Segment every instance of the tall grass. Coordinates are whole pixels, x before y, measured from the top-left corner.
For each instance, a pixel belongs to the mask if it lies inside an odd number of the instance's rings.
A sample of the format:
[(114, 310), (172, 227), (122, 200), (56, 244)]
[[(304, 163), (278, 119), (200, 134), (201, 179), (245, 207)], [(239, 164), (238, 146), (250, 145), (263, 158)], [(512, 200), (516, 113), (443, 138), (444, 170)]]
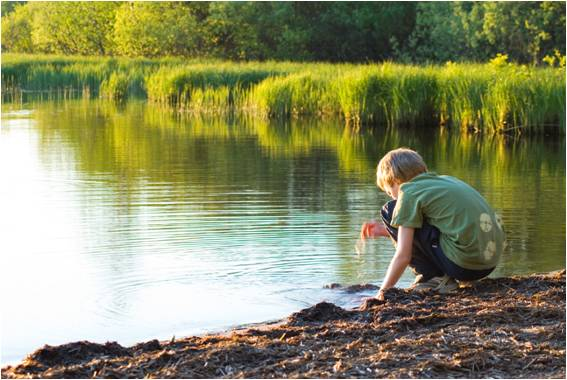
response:
[(330, 90), (331, 84), (326, 77), (311, 73), (299, 73), (283, 76), (271, 76), (260, 83), (251, 90), (246, 100), (246, 104), (252, 112), (269, 117), (283, 117), (288, 118), (292, 116), (307, 115), (326, 115), (336, 113), (338, 109), (337, 99), (333, 91)]
[[(5, 94), (14, 91), (22, 91), (29, 94), (49, 92), (58, 93), (73, 91), (78, 92), (83, 95), (108, 97), (116, 99), (123, 96), (146, 96), (145, 79), (152, 72), (161, 66), (182, 64), (182, 61), (169, 58), (160, 60), (98, 57), (77, 57), (15, 54), (2, 54), (2, 93)], [(123, 91), (123, 83), (127, 82), (127, 91)], [(114, 89), (117, 93), (108, 93)]]
[(74, 91), (83, 96), (96, 96), (114, 99), (138, 97), (185, 112), (200, 113), (218, 113), (237, 112), (269, 118), (280, 118), (337, 116), (354, 125), (377, 124), (392, 126), (444, 125), (450, 128), (494, 132), (513, 132), (554, 130), (565, 134), (565, 70), (557, 68), (538, 68), (514, 65), (472, 64), (449, 64), (442, 66), (413, 66), (390, 63), (361, 65), (314, 63), (266, 62), (237, 63), (217, 61), (189, 61), (173, 58), (151, 60), (145, 59), (39, 56), (16, 55), (2, 55), (2, 93), (45, 91)]
[(541, 131), (550, 127), (565, 133), (565, 70), (550, 68), (545, 69), (514, 65), (499, 67), (488, 65), (452, 65), (437, 70), (438, 88), (437, 110), (441, 121), (456, 127), (479, 130), (502, 131)]
[(500, 127), (508, 129), (524, 128), (539, 131), (543, 130), (550, 126), (557, 126), (565, 132), (565, 79), (563, 75), (559, 76), (560, 73), (547, 70), (528, 70), (524, 68), (509, 68), (514, 71), (507, 75), (497, 77), (484, 100), (483, 114), (487, 124), (497, 131)]
[[(150, 101), (192, 111), (202, 110), (207, 112), (206, 108), (207, 104), (219, 105), (223, 104), (227, 107), (241, 106), (246, 93), (254, 86), (271, 76), (284, 74), (288, 72), (280, 68), (250, 64), (218, 64), (214, 65), (196, 64), (191, 64), (178, 67), (161, 67), (146, 78), (147, 97)], [(211, 100), (215, 99), (213, 103), (205, 99)]]

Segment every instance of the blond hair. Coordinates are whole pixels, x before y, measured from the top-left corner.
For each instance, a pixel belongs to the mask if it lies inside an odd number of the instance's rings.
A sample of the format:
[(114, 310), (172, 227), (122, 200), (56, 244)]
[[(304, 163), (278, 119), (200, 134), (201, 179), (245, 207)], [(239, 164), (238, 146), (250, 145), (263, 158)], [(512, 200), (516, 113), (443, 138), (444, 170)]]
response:
[(398, 148), (387, 153), (379, 162), (377, 168), (377, 184), (380, 189), (385, 191), (385, 185), (392, 186), (397, 183), (400, 184), (408, 181), (418, 175), (427, 171), (427, 167), (421, 156), (417, 152), (407, 148)]

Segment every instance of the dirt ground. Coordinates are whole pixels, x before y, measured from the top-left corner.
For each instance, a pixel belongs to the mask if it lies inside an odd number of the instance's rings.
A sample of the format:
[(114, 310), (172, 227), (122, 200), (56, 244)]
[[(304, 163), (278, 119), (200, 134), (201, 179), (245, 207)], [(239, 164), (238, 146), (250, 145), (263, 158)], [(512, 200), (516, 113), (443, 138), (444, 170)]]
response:
[[(154, 340), (126, 348), (116, 343), (97, 344), (85, 341), (53, 347), (47, 345), (31, 354), (19, 366), (2, 368), (3, 378), (231, 378), (542, 378), (566, 378), (565, 271), (548, 274), (484, 280), (466, 285), (450, 295), (394, 289), (388, 292), (386, 301), (371, 301), (358, 309), (346, 310), (329, 303), (321, 303), (293, 314), (282, 322), (235, 330), (226, 333), (161, 342)], [(361, 287), (343, 288), (333, 284), (337, 291), (359, 291)]]

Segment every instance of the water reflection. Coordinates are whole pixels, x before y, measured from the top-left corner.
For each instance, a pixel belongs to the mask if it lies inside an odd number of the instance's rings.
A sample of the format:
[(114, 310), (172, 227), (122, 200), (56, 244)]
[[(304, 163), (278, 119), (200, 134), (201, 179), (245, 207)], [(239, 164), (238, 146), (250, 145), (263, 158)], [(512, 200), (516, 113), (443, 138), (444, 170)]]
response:
[[(180, 219), (168, 219), (159, 230), (177, 228), (176, 221), (185, 222), (183, 210), (198, 205), (205, 211), (199, 218), (204, 231), (216, 232), (221, 223), (237, 221), (251, 228), (262, 227), (281, 229), (284, 235), (305, 233), (302, 229), (289, 229), (289, 210), (338, 213), (337, 226), (341, 234), (352, 235), (352, 224), (344, 223), (343, 213), (359, 206), (364, 210), (384, 200), (382, 194), (373, 194), (374, 169), (377, 159), (392, 147), (409, 146), (419, 150), (433, 170), (458, 176), (480, 190), (494, 206), (502, 211), (509, 232), (512, 251), (525, 252), (525, 258), (511, 268), (503, 267), (501, 273), (532, 270), (539, 267), (532, 262), (549, 261), (549, 265), (539, 269), (545, 270), (564, 254), (565, 190), (565, 140), (491, 137), (483, 138), (428, 129), (415, 131), (401, 130), (369, 131), (358, 134), (343, 128), (339, 121), (272, 124), (256, 119), (208, 120), (189, 118), (141, 103), (127, 103), (124, 107), (109, 103), (78, 101), (60, 104), (50, 103), (35, 107), (35, 119), (42, 143), (40, 149), (45, 162), (72, 161), (79, 166), (78, 171), (90, 177), (102, 172), (105, 188), (114, 190), (108, 198), (114, 211), (129, 214), (129, 209), (143, 207), (171, 215), (177, 208)], [(131, 220), (122, 217), (115, 231), (132, 230)], [(68, 150), (52, 149), (56, 140), (68, 146)], [(339, 252), (351, 250), (349, 245), (335, 250)], [(62, 154), (74, 155), (72, 159), (54, 156)], [(352, 221), (358, 216), (348, 212)], [(541, 256), (554, 258), (543, 261)], [(140, 204), (139, 196), (147, 200)]]
[[(7, 232), (0, 249), (10, 270), (1, 282), (9, 304), (14, 305), (3, 320), (4, 355), (20, 356), (45, 343), (52, 344), (81, 339), (116, 340), (126, 344), (144, 339), (201, 332), (235, 324), (277, 318), (325, 298), (349, 306), (358, 300), (323, 288), (323, 284), (379, 282), (394, 250), (386, 239), (367, 244), (365, 255), (356, 255), (354, 247), (361, 221), (378, 216), (378, 209), (388, 199), (374, 187), (376, 160), (390, 149), (407, 145), (421, 152), (432, 171), (458, 176), (480, 190), (494, 207), (501, 210), (511, 245), (495, 275), (563, 269), (565, 260), (565, 140), (466, 136), (436, 129), (408, 130), (369, 130), (354, 134), (336, 120), (271, 124), (261, 119), (235, 118), (210, 120), (187, 117), (136, 101), (120, 105), (97, 101), (81, 100), (30, 104), (20, 109), (4, 105), (0, 135), (0, 165), (4, 176), (1, 190), (2, 230)], [(38, 324), (36, 310), (49, 315)], [(407, 285), (413, 278), (407, 273), (402, 280)]]

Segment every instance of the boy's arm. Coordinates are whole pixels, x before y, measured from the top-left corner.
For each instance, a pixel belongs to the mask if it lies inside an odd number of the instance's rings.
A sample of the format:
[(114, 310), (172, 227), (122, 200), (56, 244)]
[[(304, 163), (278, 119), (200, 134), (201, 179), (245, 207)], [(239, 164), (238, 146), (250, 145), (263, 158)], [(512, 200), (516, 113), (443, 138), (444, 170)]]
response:
[(381, 287), (376, 296), (379, 300), (384, 300), (384, 291), (394, 286), (401, 276), (406, 268), (410, 263), (412, 255), (412, 249), (414, 232), (414, 228), (400, 226), (398, 230), (398, 238), (396, 251), (388, 267), (387, 272)]
[(385, 226), (382, 222), (378, 222), (374, 220), (363, 224), (361, 229), (360, 238), (363, 240), (367, 238), (381, 237), (388, 237), (389, 234)]

